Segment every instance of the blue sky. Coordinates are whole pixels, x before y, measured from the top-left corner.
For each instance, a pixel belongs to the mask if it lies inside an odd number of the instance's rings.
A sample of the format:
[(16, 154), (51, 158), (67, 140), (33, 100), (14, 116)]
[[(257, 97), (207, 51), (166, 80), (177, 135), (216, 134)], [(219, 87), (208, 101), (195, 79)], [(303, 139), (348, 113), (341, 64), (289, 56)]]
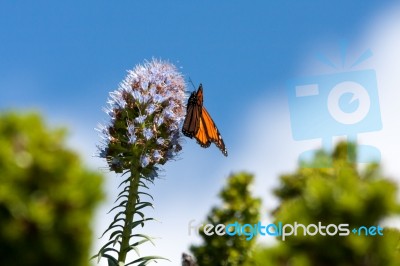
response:
[[(345, 38), (351, 41), (368, 18), (384, 6), (385, 1), (325, 1), (253, 1), (251, 5), (238, 1), (203, 1), (198, 3), (181, 1), (174, 3), (158, 1), (69, 1), (57, 3), (52, 1), (11, 1), (1, 4), (0, 17), (0, 66), (2, 86), (7, 95), (0, 100), (1, 107), (27, 106), (39, 108), (48, 111), (77, 115), (85, 108), (87, 117), (100, 119), (99, 107), (103, 105), (108, 91), (114, 88), (125, 74), (125, 70), (153, 56), (169, 60), (182, 68), (184, 75), (204, 84), (207, 105), (210, 110), (216, 110), (213, 115), (218, 122), (228, 116), (233, 120), (237, 113), (237, 105), (248, 106), (252, 101), (244, 101), (242, 96), (255, 98), (265, 92), (265, 85), (280, 84), (282, 80), (292, 76), (295, 70), (296, 62), (310, 45), (324, 39), (336, 39)], [(282, 97), (278, 87), (270, 93), (271, 97)], [(227, 140), (232, 137), (225, 133)], [(224, 107), (219, 110), (222, 101)]]
[[(392, 1), (294, 1), (222, 1), (129, 1), (3, 1), (0, 5), (0, 109), (38, 109), (52, 125), (67, 125), (71, 132), (70, 144), (78, 149), (87, 163), (96, 169), (106, 164), (92, 156), (99, 139), (93, 129), (97, 123), (106, 121), (106, 116), (101, 110), (105, 105), (109, 92), (115, 89), (128, 70), (152, 57), (166, 59), (178, 66), (186, 78), (190, 78), (197, 84), (203, 82), (206, 106), (220, 129), (228, 149), (229, 158), (223, 157), (215, 146), (202, 150), (191, 140), (187, 140), (180, 160), (166, 166), (163, 178), (151, 189), (155, 196), (156, 217), (164, 223), (148, 229), (163, 238), (157, 248), (149, 247), (149, 253), (167, 256), (174, 262), (167, 265), (176, 265), (182, 251), (187, 251), (188, 244), (196, 240), (188, 237), (185, 225), (191, 219), (202, 220), (211, 205), (217, 203), (216, 195), (229, 173), (239, 170), (247, 170), (257, 174), (256, 192), (267, 194), (276, 182), (276, 175), (295, 166), (297, 153), (315, 142), (296, 144), (291, 136), (285, 89), (287, 80), (304, 73), (315, 74), (315, 53), (322, 52), (333, 54), (341, 40), (346, 39), (356, 55), (376, 44), (375, 63), (386, 66), (385, 60), (391, 57), (379, 52), (379, 47), (385, 47), (385, 36), (378, 38), (371, 35), (379, 33), (379, 19), (395, 6)], [(106, 226), (105, 209), (111, 206), (119, 179), (109, 174), (106, 190), (110, 198), (100, 210), (95, 223), (96, 233), (100, 233)], [(397, 112), (396, 104), (386, 104), (387, 113)], [(394, 74), (378, 80), (383, 85), (392, 81)], [(395, 153), (381, 151), (383, 158), (391, 158)], [(393, 98), (389, 92), (380, 94), (381, 99)], [(385, 117), (381, 118), (384, 124), (391, 119)], [(373, 136), (369, 139), (378, 141), (381, 137)], [(396, 135), (389, 129), (388, 136)], [(394, 24), (390, 20), (386, 25)]]

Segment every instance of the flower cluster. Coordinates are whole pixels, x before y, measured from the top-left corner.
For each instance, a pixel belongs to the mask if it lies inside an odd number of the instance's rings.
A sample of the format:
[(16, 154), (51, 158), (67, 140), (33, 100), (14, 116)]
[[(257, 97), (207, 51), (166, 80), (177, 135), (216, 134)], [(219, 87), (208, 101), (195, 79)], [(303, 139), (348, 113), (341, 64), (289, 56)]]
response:
[(132, 70), (128, 71), (128, 75), (120, 84), (118, 89), (110, 93), (110, 97), (108, 101), (108, 106), (105, 111), (111, 118), (107, 125), (100, 125), (98, 129), (102, 133), (103, 144), (99, 149), (101, 158), (106, 158), (111, 170), (120, 173), (126, 170), (137, 169), (152, 169), (155, 164), (163, 164), (168, 160), (174, 157), (181, 149), (179, 142), (180, 134), (179, 126), (184, 117), (185, 111), (185, 81), (174, 65), (167, 62), (154, 59), (142, 65), (138, 65)]

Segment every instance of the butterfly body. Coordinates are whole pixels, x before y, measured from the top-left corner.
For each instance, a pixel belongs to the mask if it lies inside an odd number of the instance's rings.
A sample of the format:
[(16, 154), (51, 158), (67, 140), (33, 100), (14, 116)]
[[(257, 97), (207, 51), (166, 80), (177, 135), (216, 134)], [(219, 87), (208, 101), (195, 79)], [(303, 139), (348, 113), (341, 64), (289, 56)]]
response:
[(197, 142), (201, 147), (206, 148), (210, 146), (213, 141), (225, 156), (227, 156), (227, 151), (224, 142), (220, 133), (214, 122), (208, 112), (203, 105), (203, 88), (201, 83), (197, 91), (198, 92), (192, 92), (188, 100), (187, 107), (187, 111), (186, 115), (182, 129), (184, 135), (190, 138), (195, 138)]

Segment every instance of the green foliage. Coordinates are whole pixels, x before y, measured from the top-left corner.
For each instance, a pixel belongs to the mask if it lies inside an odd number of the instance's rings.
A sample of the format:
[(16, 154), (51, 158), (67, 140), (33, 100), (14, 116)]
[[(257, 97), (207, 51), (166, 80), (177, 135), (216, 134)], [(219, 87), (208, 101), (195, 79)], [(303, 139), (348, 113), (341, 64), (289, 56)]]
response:
[(21, 115), (12, 113), (0, 114), (0, 246), (0, 265), (89, 265), (88, 255), (92, 237), (90, 224), (94, 209), (102, 198), (101, 186), (102, 178), (98, 173), (87, 170), (83, 167), (77, 154), (65, 147), (65, 131), (60, 129), (54, 130), (47, 129), (37, 114)]
[[(275, 190), (275, 195), (282, 201), (275, 213), (275, 223), (279, 222), (292, 224), (296, 221), (305, 225), (322, 223), (322, 225), (346, 223), (350, 230), (363, 226), (377, 226), (384, 218), (399, 213), (399, 204), (397, 200), (397, 187), (393, 182), (382, 177), (379, 165), (375, 163), (366, 166), (361, 172), (353, 162), (356, 155), (354, 144), (339, 143), (332, 155), (320, 151), (308, 166), (321, 165), (321, 162), (332, 162), (332, 168), (300, 167), (295, 173), (281, 176), (281, 186)], [(257, 265), (281, 265), (296, 266), (319, 265), (357, 265), (363, 266), (382, 265), (400, 265), (400, 257), (398, 252), (400, 233), (396, 229), (383, 228), (384, 236), (359, 236), (352, 233), (348, 236), (304, 236), (301, 229), (297, 236), (288, 236), (284, 242), (280, 240), (278, 245), (271, 248), (259, 248), (257, 252)]]
[[(212, 225), (223, 224), (227, 225), (237, 221), (240, 224), (254, 224), (258, 222), (260, 217), (259, 210), (261, 202), (259, 199), (252, 197), (250, 190), (250, 186), (253, 182), (253, 176), (247, 173), (232, 174), (228, 179), (226, 187), (221, 191), (219, 195), (223, 202), (222, 206), (213, 208), (207, 218), (206, 224), (214, 224)], [(246, 236), (231, 236), (227, 235), (219, 236), (215, 234), (210, 236), (205, 235), (202, 229), (200, 234), (203, 239), (204, 244), (197, 246), (192, 246), (191, 250), (196, 258), (199, 265), (203, 266), (214, 265), (231, 265), (229, 266), (242, 265), (251, 260), (251, 251), (255, 241), (255, 237), (250, 240), (246, 240)]]

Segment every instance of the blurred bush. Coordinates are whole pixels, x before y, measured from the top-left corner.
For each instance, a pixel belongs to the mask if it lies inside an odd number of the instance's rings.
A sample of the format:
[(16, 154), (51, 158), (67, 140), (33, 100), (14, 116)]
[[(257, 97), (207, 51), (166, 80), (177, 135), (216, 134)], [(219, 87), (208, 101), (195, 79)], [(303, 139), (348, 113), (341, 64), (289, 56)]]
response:
[[(274, 214), (276, 224), (280, 222), (294, 224), (294, 222), (305, 224), (316, 224), (320, 222), (324, 225), (345, 223), (350, 225), (349, 230), (363, 226), (378, 226), (384, 218), (399, 214), (399, 203), (397, 199), (398, 192), (396, 184), (388, 179), (383, 177), (379, 165), (375, 163), (367, 165), (361, 170), (353, 162), (356, 156), (356, 149), (355, 145), (342, 142), (338, 144), (334, 152), (330, 154), (320, 151), (312, 162), (304, 163), (295, 173), (280, 176), (280, 187), (275, 190), (275, 194), (281, 202)], [(318, 265), (331, 266), (340, 265), (357, 266), (400, 265), (399, 246), (400, 233), (397, 229), (383, 228), (384, 236), (359, 236), (352, 233), (348, 236), (304, 236), (301, 229), (297, 236), (289, 236), (283, 243), (278, 236), (279, 244), (272, 247), (266, 248), (259, 247), (256, 253), (256, 263), (251, 265), (320, 266)], [(333, 167), (325, 168), (317, 168), (324, 162), (331, 162)]]
[[(227, 225), (237, 222), (240, 224), (253, 224), (258, 222), (260, 218), (259, 208), (260, 210), (261, 200), (252, 196), (250, 189), (254, 179), (253, 175), (244, 172), (233, 174), (228, 177), (226, 185), (219, 194), (222, 201), (222, 206), (212, 208), (207, 217), (205, 224), (214, 224), (212, 225), (223, 224)], [(221, 266), (225, 265), (234, 266), (239, 266), (245, 263), (251, 263), (251, 250), (255, 243), (256, 236), (250, 240), (246, 240), (246, 235), (236, 236), (225, 235), (221, 236), (215, 234), (210, 236), (205, 235), (202, 229), (200, 235), (203, 240), (203, 244), (191, 247), (192, 252), (196, 258), (198, 265), (203, 266)]]
[(65, 130), (59, 129), (52, 130), (46, 127), (38, 114), (23, 115), (14, 113), (2, 113), (0, 117), (0, 265), (89, 265), (89, 254), (92, 236), (90, 227), (94, 209), (102, 198), (101, 186), (103, 178), (97, 173), (84, 168), (76, 153), (65, 147)]

